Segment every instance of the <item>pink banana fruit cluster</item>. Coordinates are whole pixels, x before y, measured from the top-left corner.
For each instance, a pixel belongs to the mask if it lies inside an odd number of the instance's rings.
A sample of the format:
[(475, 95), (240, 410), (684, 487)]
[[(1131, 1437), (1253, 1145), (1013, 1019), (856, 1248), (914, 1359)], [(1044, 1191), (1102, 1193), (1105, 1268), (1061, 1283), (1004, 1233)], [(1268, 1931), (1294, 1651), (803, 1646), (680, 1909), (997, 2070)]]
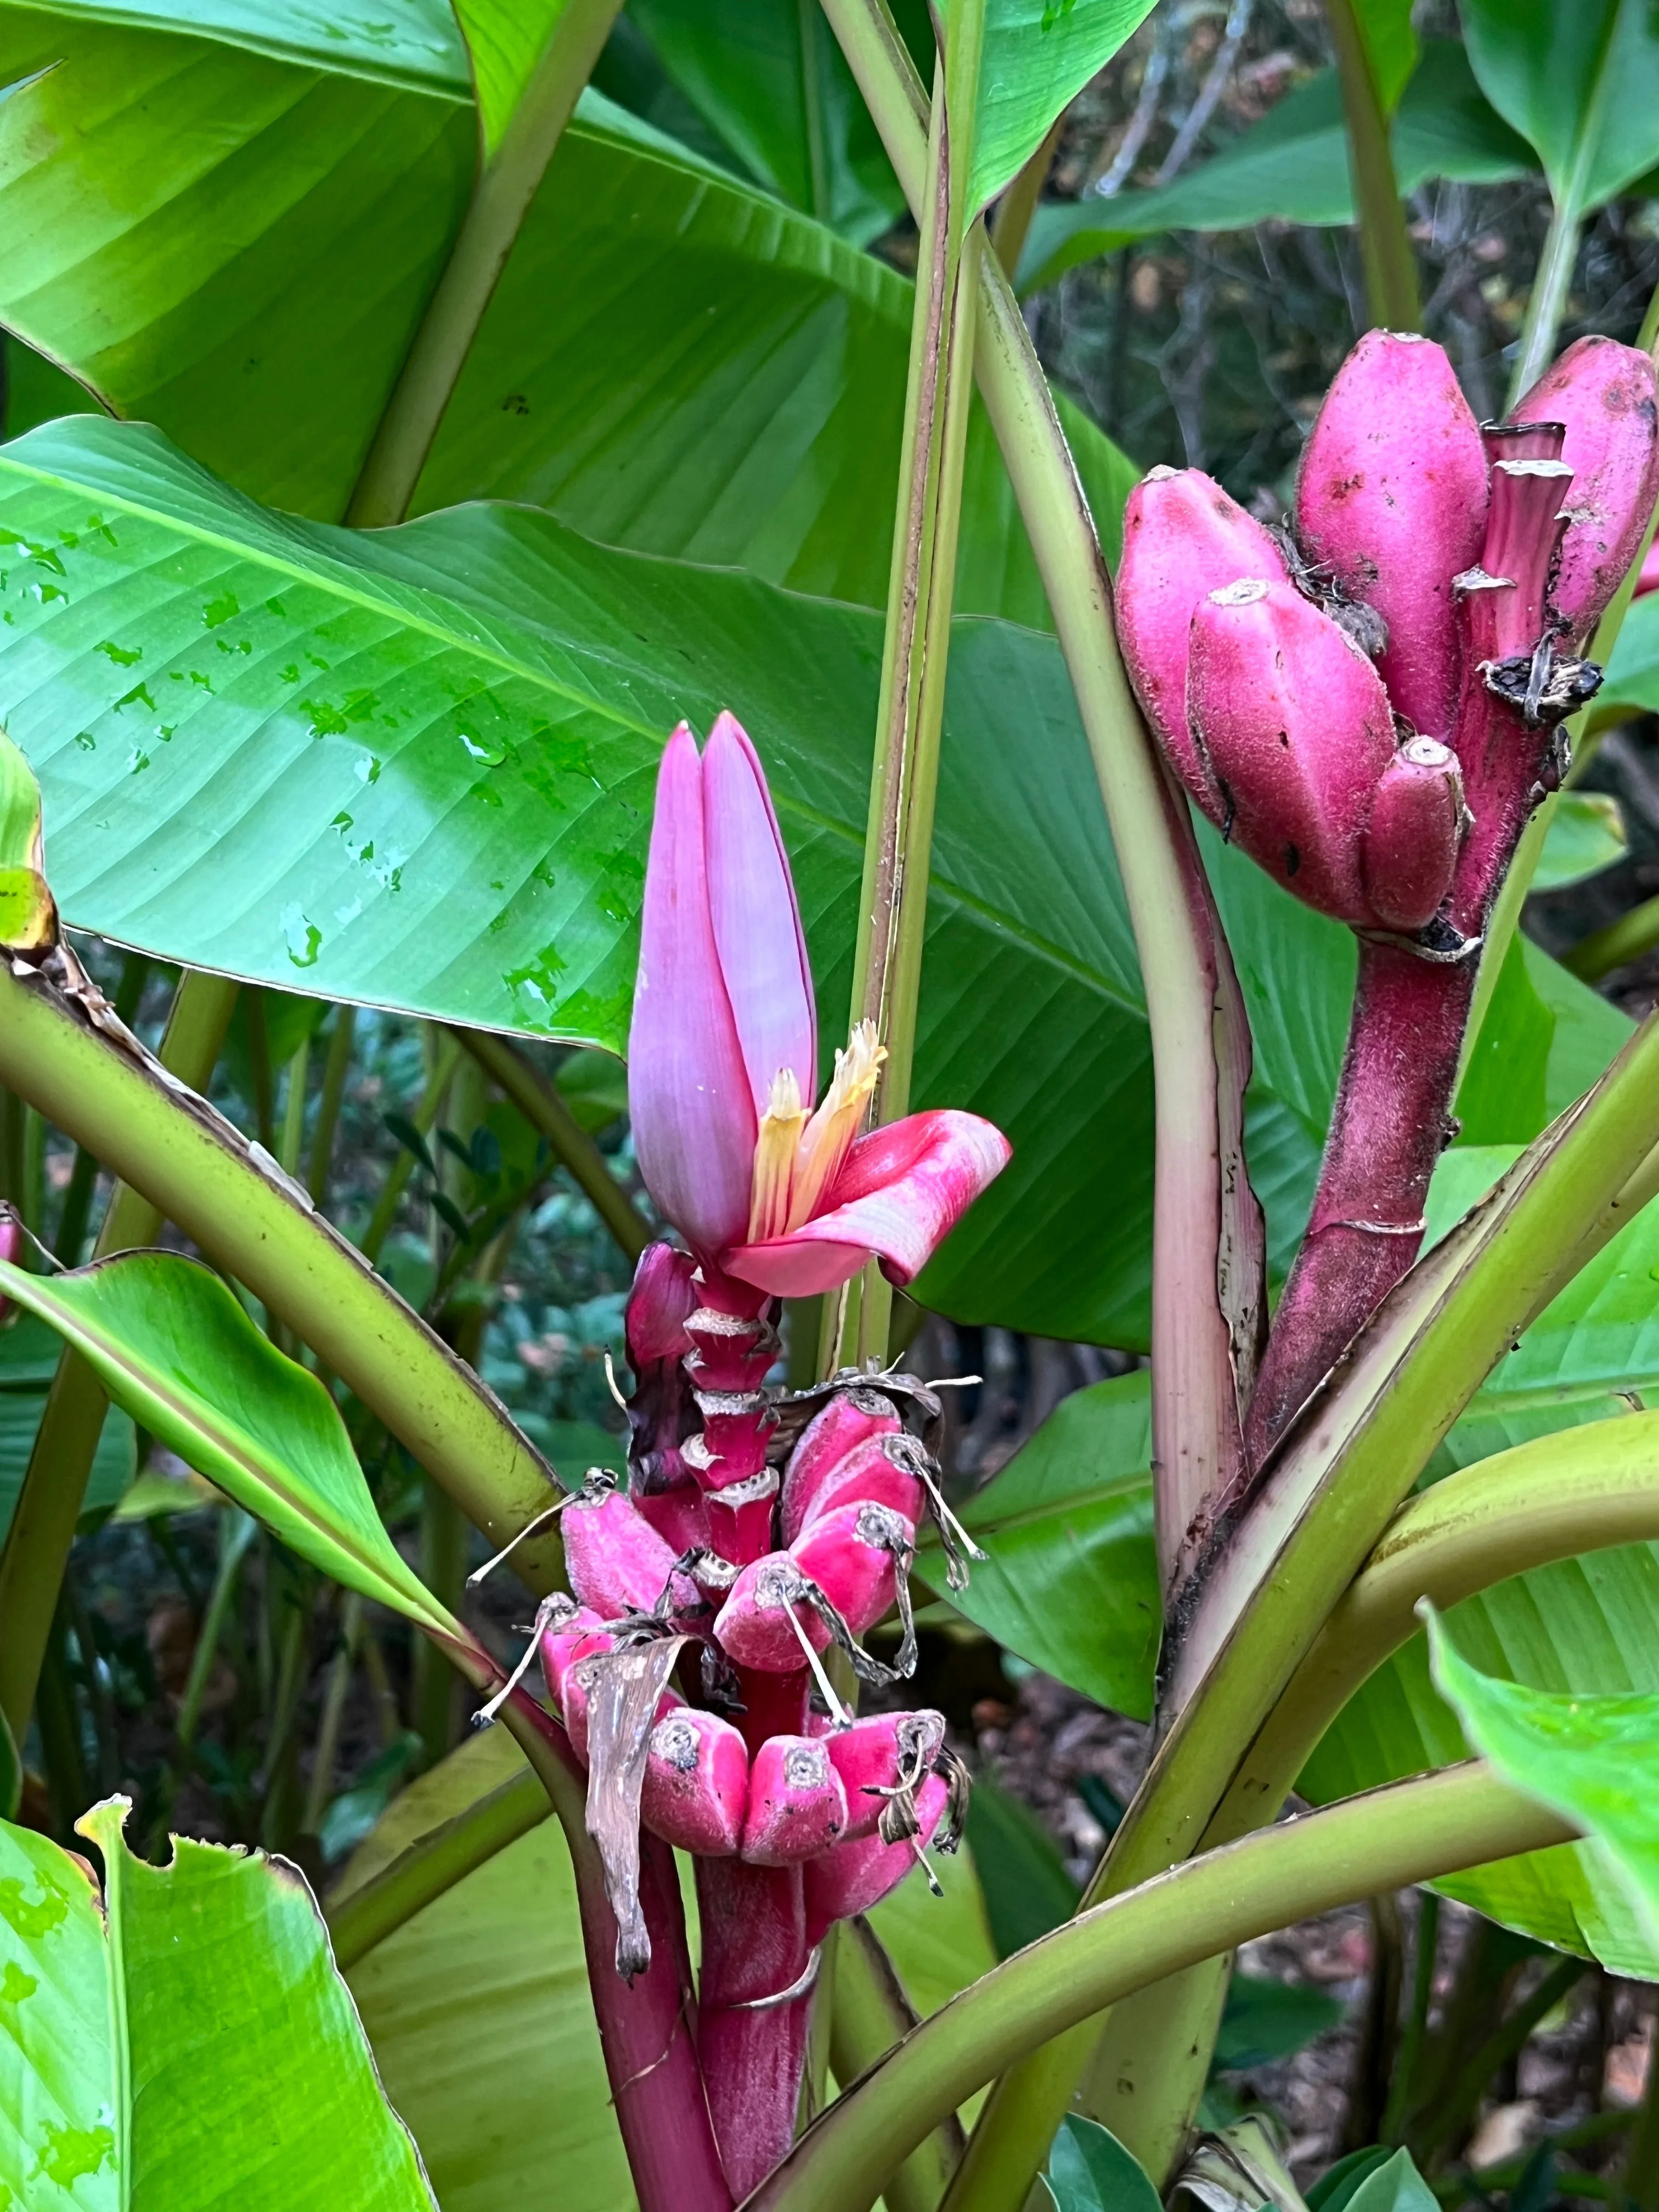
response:
[(1270, 531), (1200, 471), (1156, 470), (1130, 495), (1117, 592), (1118, 621), (1129, 672), (1167, 760), (1206, 816), (1297, 897), (1358, 930), (1407, 940), (1430, 956), (1458, 958), (1477, 937), (1526, 813), (1560, 777), (1559, 747), (1528, 744), (1524, 732), (1550, 729), (1590, 695), (1598, 676), (1577, 657), (1637, 550), (1656, 493), (1655, 370), (1646, 353), (1594, 337), (1572, 345), (1501, 426), (1478, 425), (1441, 348), (1419, 337), (1372, 331), (1355, 347), (1332, 386), (1305, 447), (1292, 527)]
[[(959, 1829), (965, 1780), (933, 1711), (853, 1717), (840, 1702), (821, 1656), (836, 1643), (864, 1680), (890, 1681), (915, 1668), (907, 1582), (920, 1522), (931, 1509), (961, 1557), (931, 1453), (904, 1416), (938, 1416), (937, 1401), (908, 1377), (852, 1376), (781, 1405), (766, 1379), (778, 1356), (777, 1298), (836, 1291), (874, 1257), (895, 1282), (908, 1283), (1010, 1156), (1000, 1132), (973, 1114), (937, 1109), (865, 1131), (884, 1055), (869, 1024), (856, 1028), (816, 1109), (817, 1047), (811, 978), (790, 867), (763, 769), (746, 733), (723, 713), (701, 754), (684, 725), (670, 738), (659, 773), (629, 1053), (629, 1106), (639, 1168), (654, 1203), (689, 1248), (657, 1243), (642, 1255), (626, 1316), (633, 1392), (628, 1489), (593, 1478), (562, 1514), (573, 1603), (546, 1612), (537, 1638), (548, 1687), (588, 1777), (587, 1811), (617, 1929), (617, 1966), (630, 1979), (648, 1968), (651, 1949), (641, 1893), (641, 1850), (670, 1844), (694, 1858), (703, 1942), (695, 2034), (715, 2140), (732, 2195), (744, 2196), (787, 2152), (795, 2120), (817, 1948), (834, 1921), (866, 1910)], [(872, 1659), (860, 1639), (896, 1605), (904, 1632), (895, 1667)]]
[(806, 1946), (815, 1948), (834, 1920), (868, 1909), (915, 1865), (911, 1845), (934, 1840), (957, 1784), (939, 1713), (924, 1711), (855, 1718), (812, 1708), (811, 1660), (836, 1637), (873, 1668), (856, 1641), (897, 1601), (925, 1505), (924, 1452), (884, 1391), (855, 1384), (831, 1395), (798, 1441), (783, 1472), (774, 1545), (739, 1570), (706, 1546), (675, 1551), (695, 1509), (672, 1492), (631, 1498), (597, 1486), (563, 1515), (569, 1577), (577, 1607), (547, 1624), (540, 1644), (544, 1670), (579, 1758), (589, 1759), (589, 1698), (605, 1673), (590, 1663), (635, 1638), (678, 1634), (697, 1646), (705, 1704), (670, 1686), (658, 1696), (647, 1737), (639, 1809), (645, 1827), (665, 1841), (698, 1857), (737, 1857), (755, 1867), (802, 1869)]

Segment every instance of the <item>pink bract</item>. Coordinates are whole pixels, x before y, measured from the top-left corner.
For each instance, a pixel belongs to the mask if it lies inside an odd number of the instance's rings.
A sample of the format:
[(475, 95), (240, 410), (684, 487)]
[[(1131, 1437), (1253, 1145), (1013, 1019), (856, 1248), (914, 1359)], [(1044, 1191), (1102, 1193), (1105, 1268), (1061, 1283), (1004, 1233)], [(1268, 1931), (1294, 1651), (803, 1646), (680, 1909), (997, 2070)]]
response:
[(629, 1102), (640, 1170), (659, 1208), (686, 1237), (703, 1269), (767, 1295), (805, 1296), (841, 1286), (874, 1254), (895, 1282), (908, 1283), (1011, 1155), (1006, 1139), (982, 1118), (953, 1109), (920, 1113), (860, 1139), (857, 1134), (882, 1057), (871, 1038), (855, 1037), (816, 1117), (817, 1054), (812, 984), (787, 858), (757, 752), (733, 717), (720, 715), (702, 757), (686, 726), (676, 729), (663, 755), (647, 875), (637, 986), (629, 1045)]

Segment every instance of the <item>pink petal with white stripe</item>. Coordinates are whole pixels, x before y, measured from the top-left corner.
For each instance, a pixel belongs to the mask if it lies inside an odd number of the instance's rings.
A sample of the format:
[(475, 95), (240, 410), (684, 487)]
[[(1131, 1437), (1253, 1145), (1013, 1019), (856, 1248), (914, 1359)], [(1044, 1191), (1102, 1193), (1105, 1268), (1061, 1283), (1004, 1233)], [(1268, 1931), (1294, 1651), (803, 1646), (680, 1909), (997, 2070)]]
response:
[(690, 730), (682, 724), (668, 742), (659, 772), (643, 902), (641, 950), (629, 1047), (629, 1109), (640, 1171), (656, 1204), (699, 1250), (714, 1253), (747, 1229), (757, 1119), (744, 1057), (721, 970), (708, 905), (702, 767)]
[(913, 1115), (860, 1139), (850, 1151), (820, 1215), (785, 1236), (729, 1250), (721, 1259), (725, 1271), (778, 1296), (803, 1296), (834, 1289), (848, 1279), (873, 1252), (890, 1279), (903, 1286), (915, 1277), (974, 1200), (1009, 1161), (1012, 1149), (999, 1130), (979, 1116), (951, 1109)]

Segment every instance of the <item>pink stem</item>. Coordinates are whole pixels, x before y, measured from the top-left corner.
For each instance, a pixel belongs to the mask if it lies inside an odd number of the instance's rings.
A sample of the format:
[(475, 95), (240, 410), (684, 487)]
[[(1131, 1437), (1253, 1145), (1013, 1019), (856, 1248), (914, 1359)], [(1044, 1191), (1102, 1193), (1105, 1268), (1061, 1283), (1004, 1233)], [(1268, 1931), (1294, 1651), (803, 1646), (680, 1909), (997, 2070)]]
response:
[[(1280, 1299), (1246, 1427), (1251, 1483), (1297, 1411), (1413, 1262), (1420, 1249), (1422, 1212), (1434, 1164), (1455, 1132), (1451, 1111), (1463, 1038), (1478, 977), (1474, 958), (1444, 963), (1361, 938), (1358, 977), (1345, 1060), (1309, 1231)], [(1551, 732), (1527, 726), (1516, 710), (1486, 692), (1479, 672), (1480, 653), (1471, 649), (1455, 741), (1474, 823), (1465, 842), (1444, 915), (1452, 929), (1472, 939), (1481, 938), (1522, 834), (1553, 773)], [(1522, 615), (1522, 635), (1532, 634), (1542, 617), (1529, 609)]]
[(629, 1985), (615, 1972), (616, 1923), (604, 1888), (597, 1853), (591, 1849), (575, 1857), (577, 1889), (588, 1978), (615, 2109), (641, 2212), (730, 2212), (735, 2197), (722, 2167), (697, 2052), (696, 2010), (681, 1895), (671, 1848), (647, 1834), (641, 1837), (641, 1899), (652, 1947), (651, 1966)]
[[(696, 2047), (696, 2007), (682, 1899), (672, 1849), (642, 1832), (640, 1893), (651, 1946), (651, 1966), (629, 1985), (616, 1972), (617, 1924), (605, 1887), (600, 1856), (584, 1820), (586, 1777), (562, 1725), (521, 1687), (513, 1693), (507, 1713), (510, 1725), (545, 1782), (570, 1850), (591, 1993), (615, 2110), (641, 2212), (730, 2212), (733, 2201), (719, 2156)], [(484, 1674), (501, 1673), (485, 1654), (469, 1649), (465, 1656), (469, 1673), (476, 1657)]]
[(734, 1858), (699, 1858), (695, 1862), (702, 1939), (699, 2046), (714, 2128), (730, 2186), (741, 2201), (788, 2153), (792, 2142), (806, 2052), (811, 2004), (811, 1989), (789, 2002), (752, 2010), (738, 2008), (775, 1996), (800, 1981), (809, 1964), (801, 1869), (761, 1868)]
[(1310, 1224), (1279, 1307), (1249, 1419), (1248, 1443), (1252, 1465), (1258, 1466), (1311, 1389), (1417, 1257), (1429, 1184), (1436, 1162), (1450, 1138), (1449, 1108), (1475, 981), (1473, 962), (1439, 967), (1395, 947), (1362, 941), (1350, 1036)]

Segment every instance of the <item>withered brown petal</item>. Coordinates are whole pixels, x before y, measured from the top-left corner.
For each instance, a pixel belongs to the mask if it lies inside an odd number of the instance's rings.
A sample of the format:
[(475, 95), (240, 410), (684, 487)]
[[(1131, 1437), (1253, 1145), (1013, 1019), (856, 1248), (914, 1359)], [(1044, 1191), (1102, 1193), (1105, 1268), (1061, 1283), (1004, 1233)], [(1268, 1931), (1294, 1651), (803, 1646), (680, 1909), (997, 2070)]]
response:
[(655, 1711), (687, 1638), (677, 1635), (633, 1644), (580, 1661), (577, 1666), (588, 1700), (588, 1783), (585, 1825), (599, 1849), (606, 1892), (617, 1926), (616, 1970), (629, 1982), (651, 1965), (651, 1946), (639, 1899), (641, 1799)]

